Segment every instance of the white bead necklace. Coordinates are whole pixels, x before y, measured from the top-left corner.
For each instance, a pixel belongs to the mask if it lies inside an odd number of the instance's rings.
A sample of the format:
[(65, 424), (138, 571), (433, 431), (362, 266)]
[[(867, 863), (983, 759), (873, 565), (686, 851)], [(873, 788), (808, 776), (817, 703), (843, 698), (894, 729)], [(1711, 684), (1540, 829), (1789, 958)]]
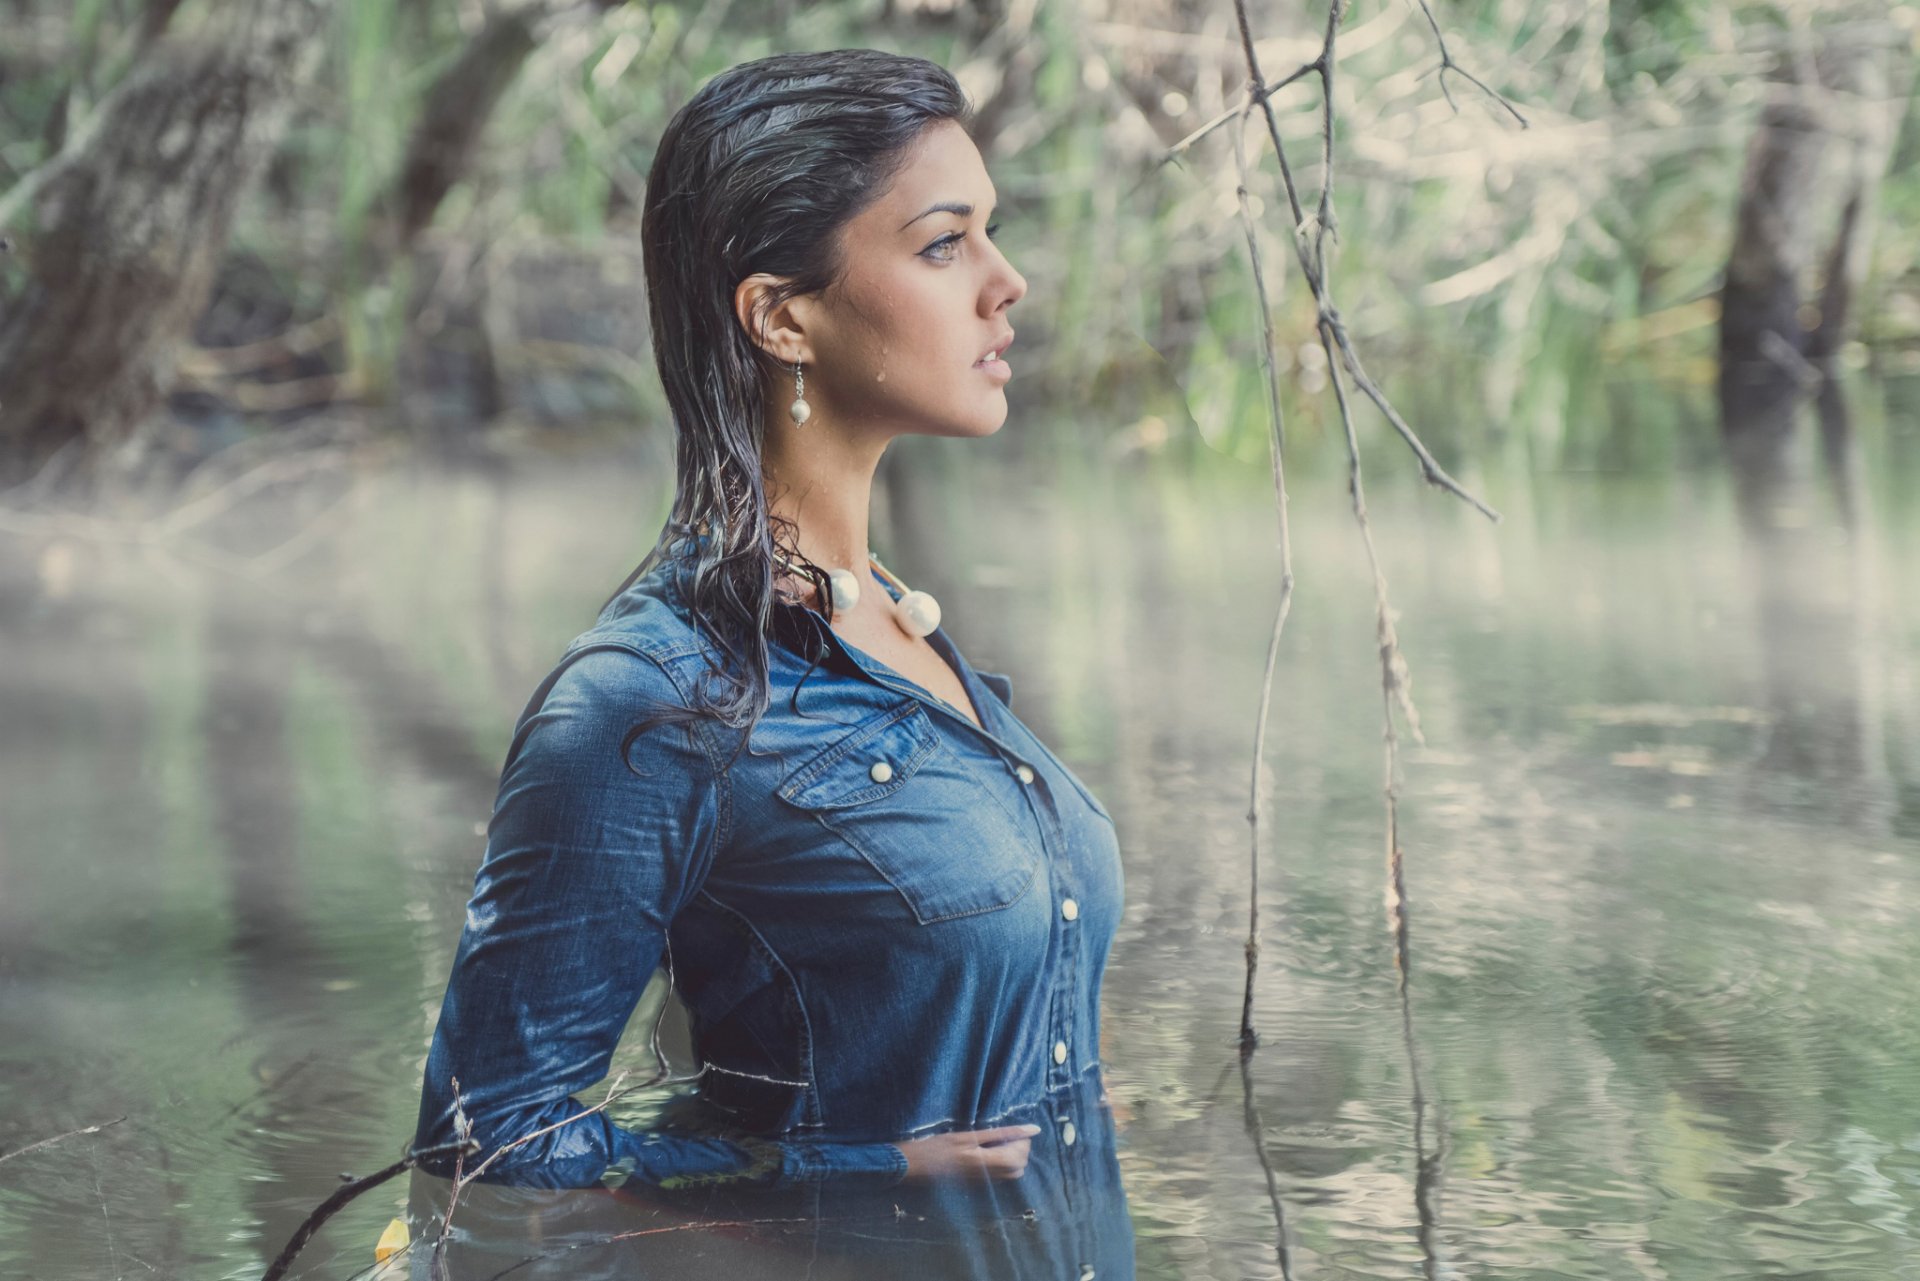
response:
[[(901, 597), (892, 603), (891, 613), (897, 625), (911, 637), (922, 638), (937, 630), (941, 620), (941, 607), (930, 593), (911, 589), (874, 557), (870, 556), (871, 564), (902, 592)], [(834, 612), (853, 609), (860, 597), (862, 576), (845, 567), (827, 567)], [(790, 571), (800, 576), (800, 570), (776, 549), (773, 555)]]

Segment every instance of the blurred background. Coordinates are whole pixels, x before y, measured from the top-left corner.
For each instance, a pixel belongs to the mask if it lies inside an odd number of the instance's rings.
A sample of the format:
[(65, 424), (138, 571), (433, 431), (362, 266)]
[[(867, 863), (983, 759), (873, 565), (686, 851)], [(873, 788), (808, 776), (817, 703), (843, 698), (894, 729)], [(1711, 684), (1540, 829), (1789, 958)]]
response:
[[(638, 227), (646, 171), (665, 120), (713, 72), (770, 52), (871, 44), (948, 65), (978, 105), (976, 136), (1002, 198), (999, 243), (1027, 278), (1006, 428), (984, 441), (901, 438), (876, 491), (874, 550), (947, 606), (946, 631), (976, 666), (1011, 674), (1014, 709), (1102, 796), (1121, 830), (1129, 904), (1105, 988), (1105, 1060), (1139, 1276), (1170, 1278), (1453, 1276), (1920, 1278), (1920, 135), (1913, 5), (1665, 0), (1350, 4), (1336, 46), (1332, 296), (1367, 370), (1444, 467), (1504, 517), (1498, 525), (1432, 487), (1379, 411), (1355, 398), (1371, 518), (1425, 740), (1402, 739), (1400, 821), (1411, 937), (1404, 1006), (1386, 909), (1374, 584), (1348, 501), (1346, 445), (1265, 126), (1248, 130), (1249, 189), (1275, 322), (1297, 585), (1256, 780), (1252, 739), (1280, 574), (1262, 346), (1228, 129), (1248, 86), (1233, 5), (1117, 0), (628, 3), (324, 0), (3, 0), (0, 25), (0, 1271), (17, 1277), (255, 1276), (334, 1187), (399, 1155), (514, 715), (654, 539), (672, 490), (673, 438), (649, 348)], [(301, 1254), (296, 1275), (354, 1276), (407, 1195), (399, 1183), (354, 1203)], [(1247, 11), (1270, 84), (1320, 54), (1327, 9), (1256, 1)], [(1259, 1052), (1238, 1061), (1251, 784), (1261, 791)], [(1321, 81), (1309, 75), (1271, 97), (1304, 200), (1321, 189)], [(619, 1064), (650, 1071), (645, 1037), (630, 1037)]]

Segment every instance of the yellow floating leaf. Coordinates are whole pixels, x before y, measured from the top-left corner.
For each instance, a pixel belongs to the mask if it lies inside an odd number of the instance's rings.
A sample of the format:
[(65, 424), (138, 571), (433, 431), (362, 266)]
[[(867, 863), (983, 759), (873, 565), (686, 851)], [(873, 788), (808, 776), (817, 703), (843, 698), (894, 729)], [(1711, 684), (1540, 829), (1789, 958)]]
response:
[(387, 1226), (377, 1241), (375, 1248), (376, 1262), (383, 1263), (409, 1245), (410, 1237), (406, 1222), (396, 1217)]

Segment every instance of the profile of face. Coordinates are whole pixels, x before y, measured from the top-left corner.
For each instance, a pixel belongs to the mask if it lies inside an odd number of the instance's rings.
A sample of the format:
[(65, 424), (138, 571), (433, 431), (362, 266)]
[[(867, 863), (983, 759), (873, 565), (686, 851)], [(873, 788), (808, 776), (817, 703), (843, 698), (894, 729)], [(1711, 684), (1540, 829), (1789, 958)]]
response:
[[(890, 184), (841, 228), (843, 276), (821, 294), (790, 299), (767, 314), (762, 346), (785, 365), (784, 378), (773, 379), (769, 400), (775, 420), (791, 431), (786, 409), (793, 399), (792, 363), (802, 361), (811, 416), (803, 429), (889, 438), (906, 433), (968, 437), (991, 435), (1005, 423), (1011, 366), (1004, 360), (981, 361), (1003, 347), (1015, 329), (1007, 312), (1026, 292), (1026, 282), (992, 240), (997, 195), (976, 145), (959, 123), (943, 119), (923, 128)], [(756, 274), (736, 287), (735, 312), (751, 334), (751, 302), (771, 278)]]

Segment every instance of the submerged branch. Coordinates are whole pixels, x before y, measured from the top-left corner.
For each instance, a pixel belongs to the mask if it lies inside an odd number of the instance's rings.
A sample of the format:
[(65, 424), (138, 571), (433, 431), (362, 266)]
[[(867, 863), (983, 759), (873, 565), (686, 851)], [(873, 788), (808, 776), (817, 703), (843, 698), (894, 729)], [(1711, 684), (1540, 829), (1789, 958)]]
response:
[(128, 1120), (127, 1116), (123, 1115), (108, 1121), (72, 1130), (36, 1141), (18, 1149), (0, 1154), (0, 1162), (4, 1162), (44, 1148), (69, 1138), (98, 1133), (110, 1127)]
[(1275, 1247), (1276, 1261), (1282, 1281), (1292, 1281), (1291, 1257), (1284, 1204), (1280, 1194), (1278, 1176), (1266, 1147), (1264, 1122), (1257, 1107), (1248, 1055), (1242, 1054), (1239, 1061), (1243, 1095), (1243, 1124), (1252, 1140), (1263, 1172), (1267, 1194), (1276, 1228)]
[[(437, 1274), (451, 1230), (454, 1211), (461, 1193), (467, 1186), (476, 1181), (502, 1156), (515, 1149), (603, 1111), (626, 1094), (661, 1083), (668, 1076), (663, 1064), (663, 1069), (647, 1082), (623, 1089), (622, 1085), (628, 1074), (625, 1070), (616, 1076), (605, 1097), (599, 1103), (498, 1147), (470, 1172), (463, 1171), (465, 1152), (471, 1148), (463, 1143), (460, 1161), (456, 1168), (449, 1200), (431, 1258), (431, 1267)], [(456, 1109), (460, 1097), (457, 1077), (454, 1082)], [(470, 1125), (465, 1130), (470, 1135)]]
[(319, 1205), (300, 1226), (279, 1255), (262, 1275), (261, 1281), (277, 1281), (284, 1276), (296, 1257), (324, 1223), (353, 1200), (415, 1166), (424, 1159), (458, 1149), (465, 1150), (465, 1143), (455, 1143), (411, 1153), (376, 1173), (348, 1182)]

